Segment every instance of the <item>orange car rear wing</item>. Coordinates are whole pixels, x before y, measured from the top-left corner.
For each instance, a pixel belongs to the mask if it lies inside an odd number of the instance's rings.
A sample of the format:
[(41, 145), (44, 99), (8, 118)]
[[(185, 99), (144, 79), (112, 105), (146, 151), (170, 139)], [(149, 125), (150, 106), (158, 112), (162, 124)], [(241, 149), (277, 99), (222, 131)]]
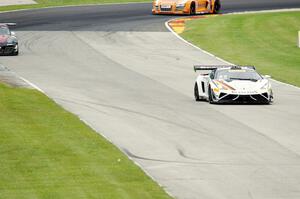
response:
[(3, 24), (3, 25), (12, 26), (16, 26), (18, 24), (14, 23), (0, 23), (0, 25)]
[(230, 65), (194, 65), (194, 70), (195, 72), (201, 70), (206, 70), (204, 71), (211, 70), (215, 70), (219, 68), (223, 68), (238, 69), (244, 69), (246, 68), (255, 70), (255, 67), (253, 66), (246, 66)]

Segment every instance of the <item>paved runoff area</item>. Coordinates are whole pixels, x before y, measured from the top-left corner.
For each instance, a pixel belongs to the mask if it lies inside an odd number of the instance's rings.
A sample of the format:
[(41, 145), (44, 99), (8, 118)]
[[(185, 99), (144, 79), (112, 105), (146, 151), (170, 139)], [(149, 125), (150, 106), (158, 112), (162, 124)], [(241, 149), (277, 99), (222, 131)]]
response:
[[(272, 105), (211, 105), (205, 102), (195, 102), (193, 96), (193, 88), (196, 75), (193, 71), (193, 64), (225, 64), (220, 61), (194, 48), (180, 40), (164, 27), (164, 23), (170, 16), (152, 16), (149, 10), (152, 4), (137, 4), (135, 5), (111, 6), (103, 7), (99, 6), (76, 8), (64, 8), (50, 9), (45, 13), (38, 11), (14, 14), (14, 20), (20, 24), (16, 32), (19, 36), (21, 53), (19, 57), (1, 57), (0, 63), (11, 69), (41, 88), (49, 96), (65, 108), (74, 113), (115, 144), (136, 162), (171, 194), (180, 199), (197, 199), (201, 198), (214, 199), (300, 199), (300, 127), (299, 123), (300, 113), (300, 89), (279, 83), (273, 82), (275, 101)], [(9, 14), (4, 14), (3, 19), (13, 16)], [(32, 26), (36, 20), (38, 25)]]
[(33, 0), (0, 0), (0, 6), (4, 6), (17, 5), (33, 4), (35, 4), (37, 3)]

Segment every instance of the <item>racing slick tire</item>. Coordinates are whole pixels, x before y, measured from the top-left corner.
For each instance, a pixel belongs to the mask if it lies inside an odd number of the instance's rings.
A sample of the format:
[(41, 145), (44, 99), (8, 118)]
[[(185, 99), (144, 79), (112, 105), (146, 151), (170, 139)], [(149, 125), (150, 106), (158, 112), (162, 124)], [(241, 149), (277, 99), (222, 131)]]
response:
[(270, 105), (272, 102), (273, 101), (269, 100), (261, 103), (259, 104), (266, 105)]
[(220, 12), (221, 6), (220, 0), (215, 0), (215, 3), (213, 9), (213, 14), (216, 14)]
[(194, 88), (194, 93), (195, 101), (200, 101), (201, 100), (199, 96), (198, 84), (196, 82)]
[(19, 51), (15, 52), (14, 52), (10, 55), (14, 56), (18, 56), (19, 55)]
[(9, 55), (14, 56), (20, 55), (19, 54), (19, 48), (18, 46), (16, 50), (18, 51), (13, 52)]
[(271, 92), (271, 96), (270, 99), (264, 104), (268, 105), (272, 104), (273, 100), (273, 94)]
[(192, 2), (190, 8), (190, 15), (195, 15), (196, 13), (196, 6), (195, 2)]
[(211, 104), (215, 104), (215, 102), (213, 100), (213, 94), (210, 86), (209, 85), (208, 92), (208, 102)]

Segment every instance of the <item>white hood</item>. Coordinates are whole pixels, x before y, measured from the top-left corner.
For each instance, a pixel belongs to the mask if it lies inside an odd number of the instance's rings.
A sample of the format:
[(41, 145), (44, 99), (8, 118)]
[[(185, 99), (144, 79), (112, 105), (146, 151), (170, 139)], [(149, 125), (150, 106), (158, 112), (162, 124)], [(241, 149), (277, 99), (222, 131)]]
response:
[[(226, 88), (226, 90), (224, 91), (235, 93), (258, 93), (256, 92), (260, 93), (263, 90), (269, 89), (267, 87), (269, 86), (269, 80), (265, 79), (261, 79), (263, 80), (256, 81), (256, 82), (248, 80), (234, 80), (230, 81), (220, 80), (215, 80), (215, 82), (218, 86), (218, 88)], [(265, 85), (268, 85), (266, 88), (262, 89)]]
[(156, 3), (164, 4), (168, 4), (179, 3), (184, 2), (181, 0), (156, 0)]
[(262, 80), (256, 81), (257, 82), (246, 80), (234, 80), (229, 82), (225, 81), (223, 82), (229, 85), (235, 89), (236, 90), (255, 90), (259, 89), (265, 85), (268, 81), (269, 80), (263, 79)]

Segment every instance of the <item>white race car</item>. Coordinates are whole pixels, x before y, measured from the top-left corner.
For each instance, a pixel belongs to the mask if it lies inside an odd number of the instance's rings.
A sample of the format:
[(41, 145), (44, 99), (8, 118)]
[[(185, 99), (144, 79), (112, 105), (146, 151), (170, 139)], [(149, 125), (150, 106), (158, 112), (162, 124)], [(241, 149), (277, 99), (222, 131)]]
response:
[(262, 76), (256, 71), (254, 66), (225, 66), (203, 65), (194, 65), (194, 71), (205, 71), (205, 73), (200, 73), (197, 77), (194, 88), (195, 101), (206, 100), (210, 103), (257, 103), (270, 104), (273, 99), (273, 94), (271, 84), (269, 80), (271, 76)]

